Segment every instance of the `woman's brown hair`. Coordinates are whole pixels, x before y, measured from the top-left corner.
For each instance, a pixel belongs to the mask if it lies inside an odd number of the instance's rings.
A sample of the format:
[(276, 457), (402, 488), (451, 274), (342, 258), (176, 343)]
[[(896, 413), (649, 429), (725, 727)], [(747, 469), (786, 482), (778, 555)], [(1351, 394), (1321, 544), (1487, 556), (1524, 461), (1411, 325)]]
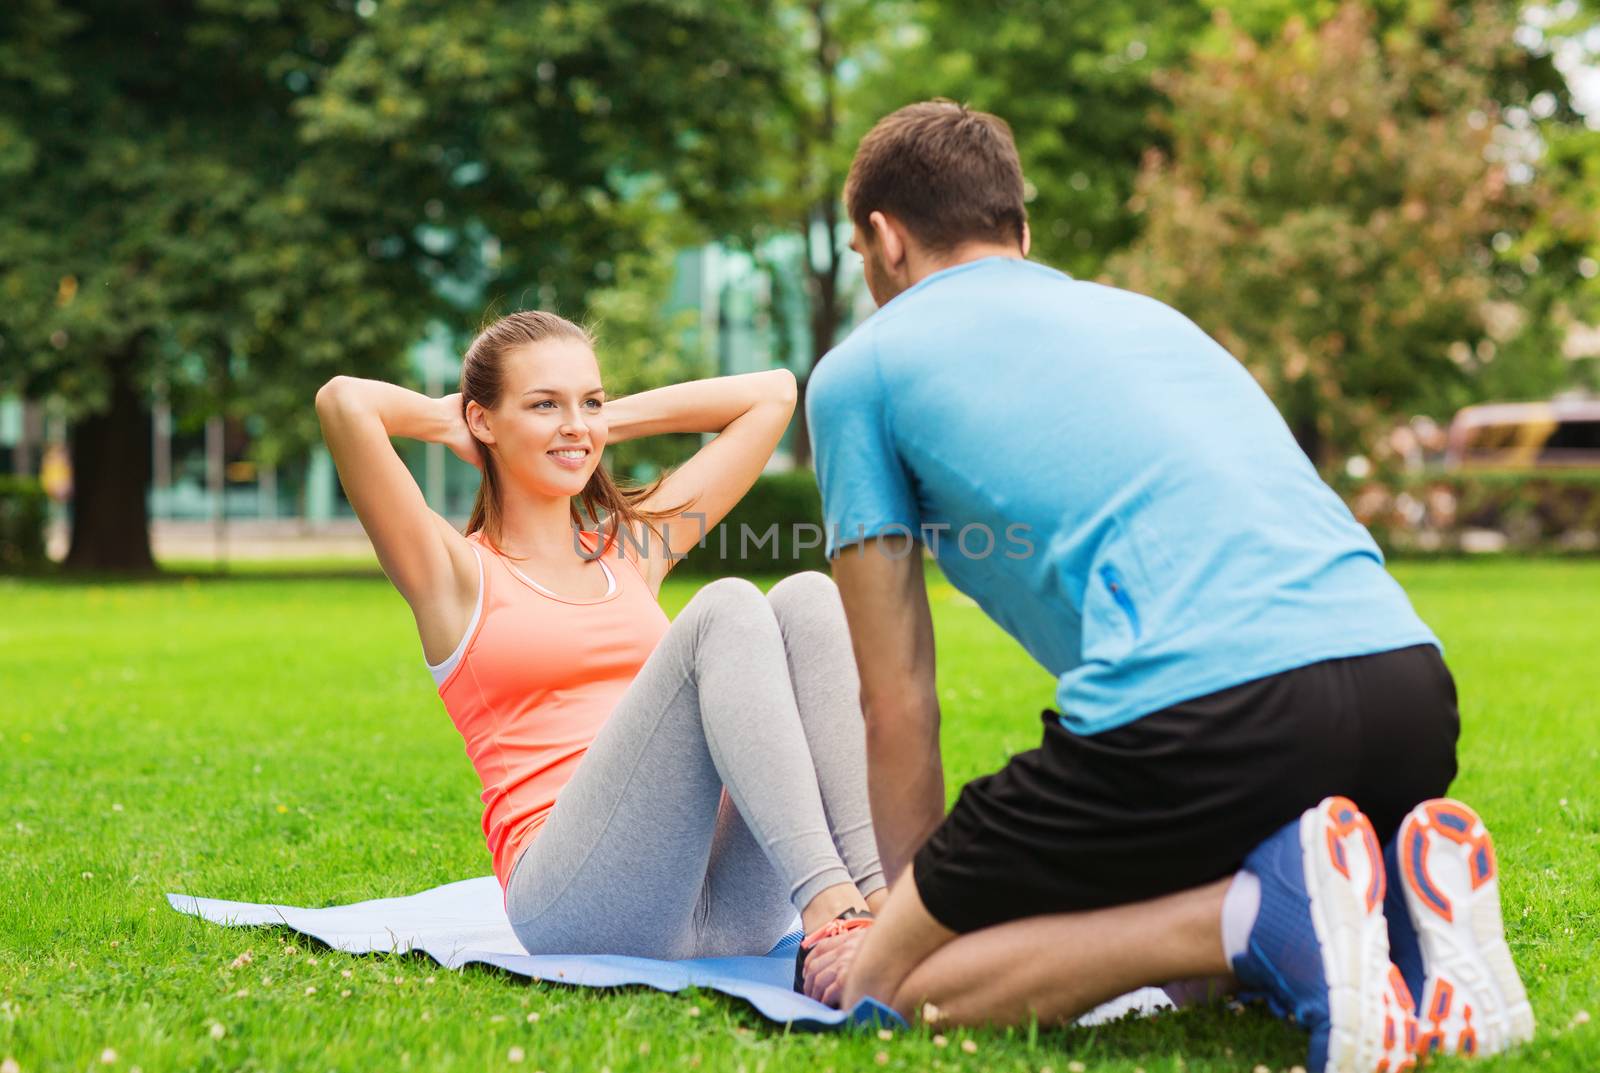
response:
[[(503, 367), (506, 354), (515, 348), (559, 338), (580, 340), (593, 349), (595, 342), (593, 335), (581, 326), (554, 313), (530, 310), (507, 314), (482, 329), (465, 352), (461, 375), (463, 418), (469, 401), (491, 410), (500, 402), (504, 387)], [(605, 518), (604, 541), (595, 554), (602, 554), (614, 544), (623, 523), (657, 532), (653, 523), (675, 516), (683, 510), (657, 511), (643, 510), (637, 505), (655, 491), (661, 480), (644, 486), (617, 483), (600, 464), (570, 508), (573, 527), (583, 529), (586, 518), (597, 524)], [(465, 533), (483, 532), (490, 543), (498, 545), (501, 535), (501, 489), (493, 458), (486, 445), (481, 445), (482, 477)]]

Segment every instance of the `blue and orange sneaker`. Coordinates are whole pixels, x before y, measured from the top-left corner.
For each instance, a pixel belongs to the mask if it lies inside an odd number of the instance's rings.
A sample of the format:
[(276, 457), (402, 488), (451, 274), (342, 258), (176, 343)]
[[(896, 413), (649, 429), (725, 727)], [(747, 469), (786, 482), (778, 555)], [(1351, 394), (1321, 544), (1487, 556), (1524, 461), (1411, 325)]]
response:
[(850, 908), (827, 922), (815, 931), (803, 937), (796, 950), (793, 987), (795, 991), (804, 994), (805, 964), (811, 949), (824, 939), (869, 926), (875, 923), (875, 916), (870, 911)]
[(1329, 797), (1266, 840), (1247, 857), (1243, 867), (1257, 876), (1261, 887), (1260, 907), (1244, 953), (1233, 960), (1234, 971), (1248, 992), (1260, 995), (1278, 1015), (1295, 1020), (1312, 1033), (1307, 1067), (1317, 1073), (1396, 1073), (1414, 1066), (1417, 1029), (1413, 1003), (1400, 972), (1390, 961), (1384, 912), (1385, 876), (1380, 845), (1368, 820), (1347, 797)]
[(1505, 940), (1498, 893), (1497, 864), (1492, 842), (1479, 816), (1468, 806), (1452, 799), (1434, 799), (1418, 805), (1404, 820), (1385, 853), (1390, 886), (1386, 907), (1392, 946), (1420, 1014), (1419, 1054), (1493, 1055), (1532, 1038), (1536, 1022)]

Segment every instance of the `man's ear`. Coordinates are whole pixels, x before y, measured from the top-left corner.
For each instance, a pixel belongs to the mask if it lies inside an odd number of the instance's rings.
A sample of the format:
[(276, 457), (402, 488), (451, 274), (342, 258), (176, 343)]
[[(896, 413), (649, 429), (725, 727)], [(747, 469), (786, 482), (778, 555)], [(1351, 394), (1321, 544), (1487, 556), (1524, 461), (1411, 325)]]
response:
[(907, 248), (902, 226), (880, 211), (873, 211), (869, 216), (869, 221), (882, 254), (885, 265), (892, 268), (899, 268), (907, 256)]
[(1031, 230), (1028, 223), (1024, 221), (1022, 226), (1021, 245), (1021, 252), (1024, 259), (1028, 256), (1031, 245)]
[(496, 442), (487, 420), (487, 411), (481, 404), (475, 401), (468, 401), (466, 405), (465, 418), (471, 432), (483, 445), (491, 445)]

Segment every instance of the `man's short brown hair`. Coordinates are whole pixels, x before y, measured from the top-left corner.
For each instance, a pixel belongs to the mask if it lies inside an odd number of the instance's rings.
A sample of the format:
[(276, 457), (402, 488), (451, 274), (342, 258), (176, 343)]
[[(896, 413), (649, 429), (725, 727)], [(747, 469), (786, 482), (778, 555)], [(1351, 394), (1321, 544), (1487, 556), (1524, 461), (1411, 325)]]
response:
[(881, 119), (861, 141), (845, 183), (844, 197), (849, 214), (863, 234), (871, 235), (869, 215), (878, 210), (899, 220), (921, 244), (933, 251), (947, 251), (969, 241), (1021, 242), (1026, 218), (1022, 170), (1011, 131), (1004, 119), (940, 98), (908, 105)]

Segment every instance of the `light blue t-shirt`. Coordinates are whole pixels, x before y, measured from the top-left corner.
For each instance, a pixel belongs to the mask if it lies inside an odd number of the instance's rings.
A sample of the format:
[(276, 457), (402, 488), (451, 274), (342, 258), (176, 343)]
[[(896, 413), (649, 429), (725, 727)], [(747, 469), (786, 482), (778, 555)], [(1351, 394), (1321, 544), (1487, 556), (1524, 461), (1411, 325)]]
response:
[(1309, 663), (1437, 642), (1385, 568), (1377, 545), (1315, 471), (1266, 395), (1240, 363), (1184, 316), (1154, 299), (1072, 278), (1035, 263), (997, 256), (962, 264), (929, 276), (885, 305), (819, 363), (806, 397), (832, 557), (871, 536), (908, 532), (932, 550), (948, 578), (1058, 678), (1057, 698), (1066, 727), (1083, 734), (1104, 731), (1180, 702)]

